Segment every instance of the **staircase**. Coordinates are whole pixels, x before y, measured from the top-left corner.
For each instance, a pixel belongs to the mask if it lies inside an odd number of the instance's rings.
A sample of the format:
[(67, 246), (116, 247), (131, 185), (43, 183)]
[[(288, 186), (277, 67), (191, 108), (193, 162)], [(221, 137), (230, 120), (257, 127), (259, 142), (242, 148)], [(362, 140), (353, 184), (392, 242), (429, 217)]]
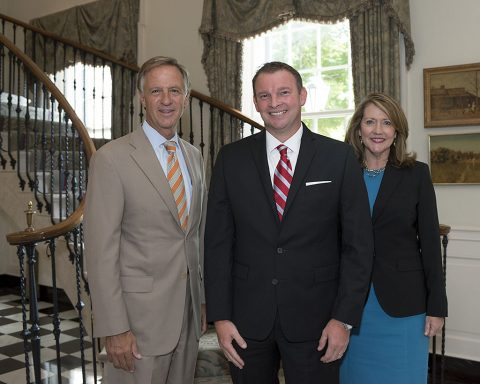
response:
[[(41, 340), (36, 299), (38, 284), (53, 288), (54, 313), (52, 317), (53, 334), (58, 344), (61, 326), (58, 314), (57, 289), (63, 289), (78, 312), (80, 336), (83, 357), (83, 341), (91, 332), (93, 319), (88, 290), (88, 277), (83, 267), (83, 239), (82, 218), (85, 192), (88, 182), (88, 161), (97, 148), (113, 138), (119, 137), (138, 127), (144, 117), (133, 92), (112, 93), (112, 116), (103, 115), (103, 108), (99, 125), (87, 127), (88, 118), (85, 105), (86, 100), (103, 97), (96, 92), (90, 93), (84, 84), (82, 97), (69, 100), (65, 98), (67, 84), (80, 85), (80, 79), (63, 80), (63, 90), (58, 89), (58, 76), (67, 64), (56, 63), (53, 68), (35, 57), (35, 42), (42, 42), (43, 51), (41, 57), (74, 57), (68, 64), (84, 72), (86, 62), (99, 63), (113, 73), (122, 73), (116, 80), (123, 82), (119, 89), (132, 88), (138, 68), (127, 65), (105, 54), (79, 45), (0, 14), (2, 29), (0, 39), (0, 214), (6, 215), (10, 230), (6, 240), (18, 249), (9, 262), (17, 263), (21, 284), (22, 305), (25, 317), (23, 333), (26, 347), (32, 354), (26, 354), (27, 381), (40, 382)], [(196, 91), (192, 91), (189, 109), (182, 118), (179, 134), (199, 148), (211, 167), (218, 149), (214, 147), (213, 130), (220, 123), (222, 132), (247, 127), (252, 131), (263, 128), (228, 106)], [(196, 377), (197, 383), (229, 383), (228, 366), (218, 346), (213, 328), (201, 340)], [(94, 339), (93, 358), (95, 362), (95, 382), (100, 382), (101, 370), (99, 342)], [(85, 382), (85, 363), (82, 356), (83, 381)], [(82, 116), (77, 116), (76, 110), (84, 111)], [(34, 366), (31, 377), (28, 366)], [(34, 219), (25, 221), (25, 209), (28, 218)], [(33, 202), (27, 210), (27, 201)], [(58, 382), (63, 382), (59, 373)], [(110, 119), (112, 125), (105, 124)]]

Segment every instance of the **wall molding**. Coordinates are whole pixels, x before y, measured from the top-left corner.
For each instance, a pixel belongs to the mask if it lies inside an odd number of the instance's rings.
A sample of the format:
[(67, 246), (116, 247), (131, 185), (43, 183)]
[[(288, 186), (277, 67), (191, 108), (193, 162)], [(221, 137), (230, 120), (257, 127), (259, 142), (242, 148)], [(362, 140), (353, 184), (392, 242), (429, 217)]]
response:
[(477, 301), (480, 296), (480, 227), (452, 226), (447, 249), (447, 292), (449, 304), (449, 315), (446, 321), (446, 355), (459, 358), (480, 362), (480, 327), (480, 306)]

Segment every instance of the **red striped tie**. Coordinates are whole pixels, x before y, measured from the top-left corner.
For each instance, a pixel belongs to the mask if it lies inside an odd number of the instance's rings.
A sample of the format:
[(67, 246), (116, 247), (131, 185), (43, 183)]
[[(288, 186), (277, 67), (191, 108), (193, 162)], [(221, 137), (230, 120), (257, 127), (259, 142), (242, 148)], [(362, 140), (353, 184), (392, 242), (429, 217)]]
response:
[(285, 145), (281, 144), (275, 148), (280, 152), (280, 159), (276, 167), (273, 180), (274, 184), (274, 197), (277, 209), (278, 214), (280, 221), (282, 220), (289, 190), (293, 177), (293, 173), (290, 161), (287, 156), (287, 149), (288, 149)]

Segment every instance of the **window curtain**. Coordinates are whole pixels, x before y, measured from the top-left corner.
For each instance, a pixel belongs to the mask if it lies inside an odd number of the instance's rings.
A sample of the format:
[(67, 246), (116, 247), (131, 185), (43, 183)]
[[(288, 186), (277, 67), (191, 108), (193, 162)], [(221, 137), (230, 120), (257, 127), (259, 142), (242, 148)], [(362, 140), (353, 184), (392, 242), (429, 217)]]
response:
[[(356, 103), (373, 91), (383, 91), (399, 99), (399, 67), (400, 63), (399, 44), (400, 33), (403, 34), (406, 50), (406, 64), (408, 68), (413, 60), (414, 48), (410, 32), (409, 0), (223, 0), (204, 0), (203, 14), (200, 31), (204, 44), (202, 61), (208, 80), (208, 86), (212, 97), (219, 99), (231, 105), (237, 109), (241, 107), (241, 86), (242, 40), (260, 34), (292, 19), (326, 23), (339, 21), (346, 18), (350, 20), (353, 69), (354, 93)], [(220, 128), (214, 124), (214, 142), (227, 142), (237, 140), (240, 136), (239, 130), (230, 137), (223, 137)]]
[[(53, 14), (31, 20), (32, 25), (59, 36), (100, 51), (128, 64), (136, 65), (137, 59), (137, 26), (139, 18), (139, 0), (101, 0), (72, 8)], [(111, 67), (112, 83), (112, 138), (118, 137), (126, 133), (125, 121), (129, 121), (131, 109), (131, 103), (135, 94), (134, 79), (120, 66), (114, 63), (105, 62)], [(48, 73), (53, 73), (62, 69), (64, 65), (79, 62), (96, 65), (102, 64), (100, 60), (94, 61), (89, 55), (85, 56), (72, 49), (62, 50), (53, 41), (45, 40), (40, 36), (33, 37), (27, 41), (27, 51), (40, 67)]]

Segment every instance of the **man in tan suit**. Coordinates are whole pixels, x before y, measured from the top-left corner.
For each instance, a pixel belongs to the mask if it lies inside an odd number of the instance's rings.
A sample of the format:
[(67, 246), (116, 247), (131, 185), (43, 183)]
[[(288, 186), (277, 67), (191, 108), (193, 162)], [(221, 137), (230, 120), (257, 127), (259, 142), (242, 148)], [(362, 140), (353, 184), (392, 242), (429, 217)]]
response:
[(146, 118), (142, 126), (135, 131), (103, 146), (91, 159), (85, 209), (85, 249), (89, 284), (92, 298), (95, 337), (104, 337), (108, 361), (104, 370), (108, 384), (127, 383), (193, 383), (199, 336), (206, 330), (203, 279), (203, 241), (206, 206), (206, 184), (201, 154), (196, 148), (178, 137), (176, 131), (179, 120), (189, 101), (190, 84), (187, 71), (174, 58), (154, 57), (146, 62), (139, 72), (137, 85)]

